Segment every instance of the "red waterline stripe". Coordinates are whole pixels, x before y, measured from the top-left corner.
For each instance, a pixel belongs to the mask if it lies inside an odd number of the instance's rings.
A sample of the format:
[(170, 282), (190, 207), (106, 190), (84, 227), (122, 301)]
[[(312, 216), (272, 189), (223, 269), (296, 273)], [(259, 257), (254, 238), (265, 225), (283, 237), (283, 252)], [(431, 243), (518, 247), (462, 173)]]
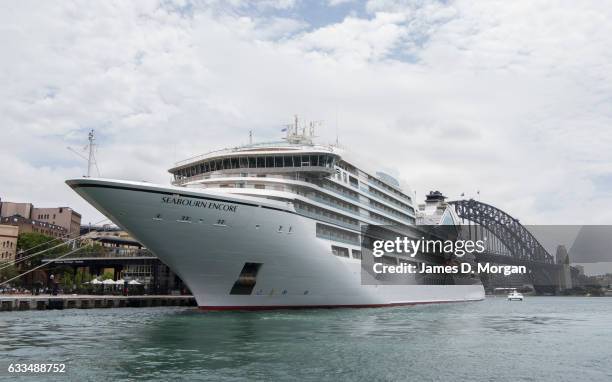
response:
[(198, 306), (198, 310), (209, 311), (250, 311), (273, 310), (286, 310), (309, 309), (325, 309), (348, 308), (377, 308), (401, 306), (422, 305), (427, 304), (450, 303), (456, 303), (482, 301), (484, 299), (480, 299), (476, 300), (456, 300), (434, 301), (414, 302), (379, 304), (365, 304), (343, 305), (285, 305), (241, 306)]

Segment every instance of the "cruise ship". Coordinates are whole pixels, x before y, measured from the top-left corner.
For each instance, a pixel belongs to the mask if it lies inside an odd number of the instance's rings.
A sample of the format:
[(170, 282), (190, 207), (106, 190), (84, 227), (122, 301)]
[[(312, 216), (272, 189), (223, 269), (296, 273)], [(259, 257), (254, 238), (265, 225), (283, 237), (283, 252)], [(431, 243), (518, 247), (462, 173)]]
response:
[[(248, 310), (286, 308), (373, 307), (482, 300), (485, 291), (479, 281), (435, 285), (419, 283), (408, 285), (366, 285), (362, 279), (362, 234), (364, 226), (415, 227), (420, 214), (430, 224), (453, 224), (457, 219), (450, 208), (442, 206), (416, 211), (411, 193), (403, 192), (395, 178), (383, 173), (372, 173), (360, 167), (339, 146), (314, 144), (314, 126), (300, 126), (297, 120), (286, 128), (286, 137), (280, 142), (252, 144), (213, 152), (181, 161), (168, 171), (173, 175), (172, 185), (159, 185), (148, 183), (95, 178), (67, 179), (67, 184), (108, 218), (150, 249), (188, 285), (201, 309), (216, 310)], [(386, 256), (384, 261), (398, 264), (401, 259)]]

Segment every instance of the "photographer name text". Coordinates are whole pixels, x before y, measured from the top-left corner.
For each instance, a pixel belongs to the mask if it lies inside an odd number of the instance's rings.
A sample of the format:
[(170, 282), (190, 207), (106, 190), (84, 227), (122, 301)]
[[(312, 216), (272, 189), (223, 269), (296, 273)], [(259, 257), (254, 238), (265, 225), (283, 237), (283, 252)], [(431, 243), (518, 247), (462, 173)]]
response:
[(391, 265), (379, 263), (375, 263), (373, 266), (374, 273), (379, 274), (460, 274), (482, 273), (501, 274), (508, 276), (514, 274), (526, 274), (527, 270), (526, 266), (503, 265), (498, 265), (487, 263), (479, 263), (475, 264), (463, 263), (456, 265), (434, 265), (423, 263), (417, 264), (407, 263), (403, 263), (399, 265)]

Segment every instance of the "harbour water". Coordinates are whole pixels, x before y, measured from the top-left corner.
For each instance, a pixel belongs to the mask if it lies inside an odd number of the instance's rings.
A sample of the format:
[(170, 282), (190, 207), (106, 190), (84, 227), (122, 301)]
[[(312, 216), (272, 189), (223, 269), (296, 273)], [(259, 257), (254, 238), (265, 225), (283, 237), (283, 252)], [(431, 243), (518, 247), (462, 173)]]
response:
[[(60, 379), (98, 381), (121, 380), (199, 380), (222, 381), (273, 380), (395, 381), (612, 381), (612, 331), (610, 325), (612, 298), (528, 297), (522, 302), (509, 302), (500, 297), (475, 303), (444, 304), (374, 309), (352, 309), (246, 312), (200, 312), (193, 308), (175, 307), (12, 312), (0, 314), (0, 349), (4, 369), (8, 363), (65, 362), (68, 372)], [(50, 380), (53, 376), (15, 376), (2, 370), (0, 380)]]

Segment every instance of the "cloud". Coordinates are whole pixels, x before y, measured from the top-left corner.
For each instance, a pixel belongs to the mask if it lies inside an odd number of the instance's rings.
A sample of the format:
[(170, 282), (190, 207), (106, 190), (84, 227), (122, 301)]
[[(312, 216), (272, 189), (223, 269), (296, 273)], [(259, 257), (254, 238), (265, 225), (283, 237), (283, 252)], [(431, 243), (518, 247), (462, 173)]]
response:
[(377, 13), (373, 19), (363, 19), (355, 17), (347, 17), (340, 23), (320, 28), (309, 33), (303, 35), (296, 41), (297, 49), (307, 52), (314, 52), (325, 55), (331, 55), (335, 59), (341, 61), (350, 60), (360, 63), (366, 61), (379, 60), (387, 56), (395, 46), (405, 32), (405, 28), (399, 25), (404, 19), (403, 15), (397, 14)]
[(355, 2), (355, 0), (328, 0), (328, 5), (332, 7), (343, 5)]
[(69, 204), (84, 214), (84, 221), (99, 221), (99, 215), (63, 184), (65, 178), (83, 175), (84, 162), (64, 148), (84, 145), (88, 129), (95, 129), (99, 138), (98, 160), (102, 176), (169, 183), (168, 169), (175, 160), (219, 148), (245, 143), (250, 129), (259, 141), (280, 138), (280, 128), (296, 113), (307, 119), (325, 120), (327, 128), (320, 132), (322, 142), (335, 140), (337, 119), (340, 142), (358, 155), (367, 166), (394, 174), (417, 191), (419, 200), (430, 189), (439, 189), (452, 198), (481, 189), (481, 198), (532, 224), (610, 223), (612, 213), (601, 207), (612, 203), (612, 191), (609, 184), (612, 136), (610, 46), (612, 7), (602, 2), (566, 3), (547, 2), (389, 1), (352, 4), (340, 20), (314, 27), (301, 12), (313, 3), (283, 2), (255, 6), (244, 2), (122, 2), (84, 3), (77, 1), (52, 4), (2, 3), (0, 15), (0, 147), (2, 151), (0, 196), (5, 200), (31, 201), (40, 205)]
[(260, 0), (262, 1), (257, 1), (255, 2), (257, 6), (261, 9), (269, 8), (278, 9), (288, 9), (292, 8), (296, 5), (296, 1), (294, 0)]

